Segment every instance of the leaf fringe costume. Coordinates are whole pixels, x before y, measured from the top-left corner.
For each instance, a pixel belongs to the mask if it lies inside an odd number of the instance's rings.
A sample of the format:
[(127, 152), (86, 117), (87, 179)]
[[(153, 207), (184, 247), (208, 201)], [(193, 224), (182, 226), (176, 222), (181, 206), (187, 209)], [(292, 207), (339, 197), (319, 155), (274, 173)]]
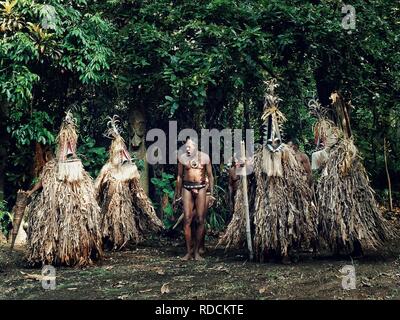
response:
[[(289, 254), (290, 249), (303, 247), (308, 248), (317, 242), (318, 221), (316, 207), (313, 202), (313, 194), (312, 190), (304, 179), (301, 166), (297, 161), (291, 149), (286, 145), (282, 143), (281, 134), (281, 126), (286, 119), (277, 107), (280, 99), (274, 95), (274, 90), (277, 85), (274, 81), (268, 81), (268, 88), (265, 98), (264, 112), (262, 118), (265, 128), (264, 143), (255, 151), (254, 160), (254, 176), (249, 178), (249, 204), (252, 224), (253, 244), (256, 259), (262, 261), (273, 254), (284, 257)], [(232, 220), (219, 244), (225, 244), (226, 248), (242, 246), (245, 241), (245, 214), (243, 206), (243, 189), (239, 186)]]
[(81, 161), (76, 157), (77, 132), (72, 114), (68, 112), (62, 124), (58, 139), (58, 147), (56, 159), (50, 160), (44, 167), (40, 177), (42, 186), (42, 190), (34, 194), (31, 202), (26, 209), (29, 215), (28, 232), (28, 262), (33, 265), (43, 264), (76, 266), (85, 266), (100, 258), (102, 254), (100, 229), (98, 225), (100, 209), (96, 201), (94, 188), (92, 179), (84, 169)]
[(374, 196), (374, 192), (370, 185), (368, 176), (352, 137), (347, 107), (342, 98), (335, 92), (331, 97), (333, 101), (334, 118), (336, 118), (337, 125), (327, 117), (328, 109), (324, 109), (317, 100), (311, 100), (309, 104), (314, 114), (319, 118), (314, 128), (315, 138), (320, 149), (312, 154), (312, 169), (321, 171), (317, 186), (317, 195), (320, 221), (321, 237), (326, 241), (333, 253), (362, 253), (375, 251), (384, 244), (384, 242), (394, 237), (396, 233), (392, 227), (382, 216), (379, 210)]
[(112, 139), (109, 153), (111, 154), (108, 161), (102, 168), (95, 182), (97, 199), (101, 207), (101, 220), (100, 222), (102, 235), (107, 244), (111, 244), (113, 249), (121, 249), (130, 241), (137, 243), (143, 240), (146, 233), (153, 232), (160, 232), (163, 228), (163, 224), (156, 214), (153, 206), (140, 184), (140, 176), (137, 167), (132, 161), (118, 127), (118, 121), (115, 116), (108, 122), (109, 128), (106, 133), (106, 136)]

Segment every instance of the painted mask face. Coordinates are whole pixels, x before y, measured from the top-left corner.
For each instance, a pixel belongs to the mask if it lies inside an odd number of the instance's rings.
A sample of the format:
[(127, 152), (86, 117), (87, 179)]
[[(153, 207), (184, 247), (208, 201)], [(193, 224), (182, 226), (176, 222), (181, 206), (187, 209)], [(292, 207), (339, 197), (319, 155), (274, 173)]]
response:
[(283, 144), (281, 138), (280, 128), (277, 119), (276, 119), (273, 114), (269, 115), (264, 124), (264, 144), (267, 149), (271, 152), (275, 153), (281, 151), (283, 147)]
[(72, 160), (76, 158), (76, 142), (68, 140), (61, 144), (59, 156), (60, 161), (68, 161)]
[(60, 161), (69, 161), (73, 160), (77, 158), (76, 152), (77, 146), (77, 135), (75, 131), (75, 128), (69, 125), (67, 125), (62, 128), (59, 135), (59, 146), (58, 157)]
[(128, 162), (131, 162), (131, 158), (127, 150), (125, 149), (127, 148), (125, 148), (120, 151), (120, 155), (121, 163), (124, 164)]
[(75, 129), (75, 125), (72, 119), (72, 115), (67, 115), (66, 119), (65, 119), (59, 134), (58, 139), (59, 143), (58, 158), (58, 179), (64, 181), (70, 182), (74, 182), (79, 181), (83, 179), (83, 166), (76, 154), (78, 136)]
[(71, 158), (75, 153), (70, 142), (68, 142), (67, 145), (66, 155), (65, 155), (67, 159)]
[(76, 120), (73, 116), (71, 112), (68, 111), (64, 119), (59, 133), (57, 138), (58, 142), (58, 147), (57, 156), (59, 161), (63, 162), (76, 160), (77, 158), (76, 152), (77, 146), (78, 135), (76, 131)]

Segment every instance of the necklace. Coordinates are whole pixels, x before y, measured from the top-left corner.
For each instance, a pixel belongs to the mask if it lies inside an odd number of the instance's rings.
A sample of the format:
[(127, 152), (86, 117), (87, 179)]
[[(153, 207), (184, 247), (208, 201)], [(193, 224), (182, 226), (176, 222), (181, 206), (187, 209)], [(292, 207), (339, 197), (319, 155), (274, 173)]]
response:
[(190, 167), (193, 169), (197, 169), (199, 165), (198, 161), (195, 159), (191, 159), (189, 163), (190, 163)]

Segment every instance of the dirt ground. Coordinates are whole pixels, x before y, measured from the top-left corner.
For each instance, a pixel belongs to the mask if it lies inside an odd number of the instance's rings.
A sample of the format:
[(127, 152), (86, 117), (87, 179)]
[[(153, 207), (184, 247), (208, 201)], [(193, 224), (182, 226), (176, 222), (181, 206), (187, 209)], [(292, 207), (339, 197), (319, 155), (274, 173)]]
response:
[[(366, 257), (353, 261), (348, 255), (335, 258), (321, 255), (314, 257), (310, 254), (300, 254), (296, 262), (289, 265), (284, 265), (277, 263), (249, 263), (244, 252), (235, 251), (226, 253), (220, 249), (214, 249), (215, 240), (209, 240), (205, 262), (190, 261), (185, 263), (179, 259), (184, 253), (183, 241), (160, 238), (138, 247), (129, 248), (125, 251), (106, 253), (104, 260), (91, 267), (81, 269), (61, 267), (56, 269), (56, 290), (44, 290), (40, 281), (41, 269), (31, 269), (26, 267), (24, 260), (24, 252), (22, 248), (10, 255), (7, 244), (0, 246), (0, 299), (179, 299), (400, 299), (400, 254), (393, 253), (387, 257)], [(354, 263), (356, 274), (356, 290), (342, 290), (342, 280), (341, 267)]]

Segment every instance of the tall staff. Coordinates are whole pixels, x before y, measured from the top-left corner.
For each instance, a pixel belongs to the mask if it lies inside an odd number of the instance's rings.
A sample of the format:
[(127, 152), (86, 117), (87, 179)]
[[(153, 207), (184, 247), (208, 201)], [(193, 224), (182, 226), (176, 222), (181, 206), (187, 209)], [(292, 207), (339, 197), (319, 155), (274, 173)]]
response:
[(243, 190), (243, 194), (244, 204), (246, 219), (246, 234), (247, 244), (250, 256), (250, 260), (253, 260), (254, 255), (253, 251), (252, 242), (251, 232), (250, 217), (249, 211), (248, 192), (246, 168), (246, 157), (245, 144), (243, 140), (241, 142), (241, 154), (243, 158), (244, 166), (242, 167), (243, 183), (242, 182)]

